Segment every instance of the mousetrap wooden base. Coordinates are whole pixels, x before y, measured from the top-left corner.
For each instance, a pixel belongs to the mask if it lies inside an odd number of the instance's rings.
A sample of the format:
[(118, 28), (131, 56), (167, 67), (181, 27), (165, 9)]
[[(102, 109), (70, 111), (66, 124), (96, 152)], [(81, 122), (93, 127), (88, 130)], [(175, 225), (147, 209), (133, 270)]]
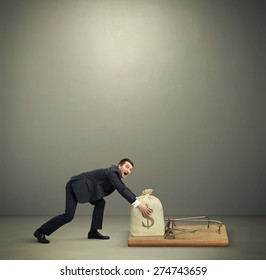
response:
[[(228, 236), (224, 223), (220, 229), (220, 233), (217, 232), (217, 228), (215, 225), (211, 225), (208, 229), (199, 230), (195, 232), (189, 232), (181, 234), (175, 234), (175, 239), (165, 239), (164, 236), (134, 236), (130, 235), (128, 239), (128, 247), (211, 247), (227, 247), (229, 244)], [(187, 225), (186, 227), (187, 229), (196, 227), (193, 225)]]

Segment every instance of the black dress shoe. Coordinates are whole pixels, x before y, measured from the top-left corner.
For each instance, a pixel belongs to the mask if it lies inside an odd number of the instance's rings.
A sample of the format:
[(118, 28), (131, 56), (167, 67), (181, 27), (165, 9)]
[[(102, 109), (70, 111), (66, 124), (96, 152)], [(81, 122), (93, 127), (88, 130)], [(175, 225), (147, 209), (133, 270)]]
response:
[(108, 236), (104, 236), (102, 235), (98, 232), (89, 232), (88, 235), (88, 239), (100, 239), (105, 240), (111, 238)]
[(46, 239), (44, 232), (43, 234), (38, 228), (34, 233), (33, 235), (37, 238), (40, 243), (50, 243), (50, 241)]

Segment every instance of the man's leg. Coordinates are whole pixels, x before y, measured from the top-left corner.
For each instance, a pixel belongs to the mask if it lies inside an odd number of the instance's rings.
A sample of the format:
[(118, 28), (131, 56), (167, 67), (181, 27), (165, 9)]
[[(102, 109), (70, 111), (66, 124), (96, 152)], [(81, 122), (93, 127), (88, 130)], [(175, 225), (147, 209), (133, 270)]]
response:
[(94, 208), (92, 216), (91, 229), (98, 230), (98, 229), (102, 229), (103, 219), (105, 204), (105, 200), (103, 199), (99, 199), (101, 200), (96, 201), (94, 205)]
[(91, 239), (109, 239), (109, 236), (105, 236), (101, 235), (98, 231), (98, 229), (102, 229), (103, 219), (105, 205), (105, 201), (104, 199), (100, 199), (94, 203), (94, 208), (92, 216), (91, 228), (88, 234), (88, 238)]
[(70, 182), (68, 182), (66, 186), (66, 194), (65, 209), (65, 213), (62, 214), (54, 217), (40, 227), (34, 234), (34, 236), (40, 241), (38, 242), (45, 243), (49, 243), (49, 241), (45, 242), (45, 236), (44, 237), (43, 242), (41, 236), (38, 236), (38, 233), (45, 235), (48, 235), (52, 234), (52, 233), (65, 224), (71, 222), (74, 216), (76, 209), (77, 204), (77, 200), (74, 193)]

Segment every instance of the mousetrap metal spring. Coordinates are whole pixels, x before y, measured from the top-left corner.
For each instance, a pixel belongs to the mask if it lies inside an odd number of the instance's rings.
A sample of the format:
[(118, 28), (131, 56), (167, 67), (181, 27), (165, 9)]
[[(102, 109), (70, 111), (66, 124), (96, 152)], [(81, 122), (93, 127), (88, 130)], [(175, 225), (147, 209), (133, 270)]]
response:
[[(165, 219), (166, 224), (165, 227), (165, 233), (164, 238), (167, 239), (175, 239), (175, 235), (187, 233), (192, 233), (196, 232), (200, 230), (204, 230), (209, 229), (210, 225), (214, 225), (218, 227), (218, 231), (217, 229), (218, 234), (220, 234), (220, 230), (223, 224), (221, 221), (210, 219), (209, 217), (205, 216), (195, 216), (197, 217), (177, 218), (178, 219), (169, 218)], [(193, 228), (186, 228), (184, 224), (189, 223), (198, 224)], [(178, 222), (179, 226), (176, 226)]]

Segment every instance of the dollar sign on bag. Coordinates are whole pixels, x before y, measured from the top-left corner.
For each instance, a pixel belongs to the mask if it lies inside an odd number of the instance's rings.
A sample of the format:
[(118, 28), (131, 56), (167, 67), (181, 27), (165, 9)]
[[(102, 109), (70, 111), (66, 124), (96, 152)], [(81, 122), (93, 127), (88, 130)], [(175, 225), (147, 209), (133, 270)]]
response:
[(151, 217), (147, 215), (145, 218), (147, 219), (147, 224), (144, 224), (144, 222), (142, 222), (142, 226), (147, 228), (148, 229), (154, 225), (154, 219)]

